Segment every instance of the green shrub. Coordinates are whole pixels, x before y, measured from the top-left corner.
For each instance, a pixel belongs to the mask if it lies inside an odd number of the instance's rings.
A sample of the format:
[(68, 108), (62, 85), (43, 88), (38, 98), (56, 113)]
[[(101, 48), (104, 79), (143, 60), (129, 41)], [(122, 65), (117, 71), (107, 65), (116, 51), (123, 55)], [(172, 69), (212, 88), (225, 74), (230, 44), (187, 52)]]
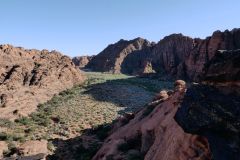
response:
[(0, 135), (0, 140), (3, 141), (17, 141), (24, 142), (25, 140), (25, 138), (19, 135), (14, 134), (10, 134), (3, 132), (1, 132)]
[(14, 126), (14, 123), (7, 119), (0, 119), (0, 126), (2, 127), (6, 127), (10, 128)]
[(26, 117), (22, 117), (22, 118), (17, 119), (14, 121), (23, 125), (30, 125), (32, 123), (31, 119)]

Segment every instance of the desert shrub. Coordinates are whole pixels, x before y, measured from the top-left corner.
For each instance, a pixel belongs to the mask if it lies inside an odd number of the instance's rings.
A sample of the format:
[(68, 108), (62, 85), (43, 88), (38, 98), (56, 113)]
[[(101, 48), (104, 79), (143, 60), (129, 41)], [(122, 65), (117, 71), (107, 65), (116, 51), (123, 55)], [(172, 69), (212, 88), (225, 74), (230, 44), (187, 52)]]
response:
[(21, 142), (25, 141), (25, 138), (19, 135), (13, 134), (9, 134), (5, 132), (1, 132), (0, 135), (0, 140), (3, 141), (20, 141)]
[(2, 127), (6, 127), (10, 128), (14, 126), (14, 123), (11, 121), (7, 119), (0, 119), (0, 126)]
[(52, 152), (55, 150), (55, 147), (52, 142), (53, 141), (49, 141), (47, 144), (47, 149)]
[(48, 126), (51, 124), (51, 121), (48, 115), (49, 114), (43, 114), (46, 112), (40, 112), (36, 113), (31, 114), (31, 116), (30, 116), (33, 122), (38, 125), (47, 127)]
[(31, 119), (26, 117), (22, 117), (22, 118), (17, 119), (14, 121), (22, 125), (30, 125), (32, 123)]

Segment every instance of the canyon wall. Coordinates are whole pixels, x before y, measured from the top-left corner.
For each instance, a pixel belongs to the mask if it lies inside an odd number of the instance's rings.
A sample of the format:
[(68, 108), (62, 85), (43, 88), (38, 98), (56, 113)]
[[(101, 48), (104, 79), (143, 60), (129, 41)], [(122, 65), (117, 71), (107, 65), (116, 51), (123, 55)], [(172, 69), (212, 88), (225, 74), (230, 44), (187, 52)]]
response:
[(227, 30), (223, 32), (219, 31), (215, 31), (211, 36), (205, 39), (193, 38), (188, 37), (181, 34), (173, 34), (164, 38), (157, 43), (150, 43), (149, 41), (139, 38), (129, 41), (122, 40), (116, 43), (109, 46), (96, 56), (92, 59), (86, 67), (96, 71), (116, 73), (122, 73), (136, 75), (140, 75), (150, 73), (160, 73), (161, 76), (167, 75), (173, 77), (174, 79), (178, 78), (195, 81), (199, 81), (199, 77), (203, 70), (204, 66), (215, 54), (219, 50), (233, 50), (240, 49), (240, 29), (234, 29), (231, 31)]

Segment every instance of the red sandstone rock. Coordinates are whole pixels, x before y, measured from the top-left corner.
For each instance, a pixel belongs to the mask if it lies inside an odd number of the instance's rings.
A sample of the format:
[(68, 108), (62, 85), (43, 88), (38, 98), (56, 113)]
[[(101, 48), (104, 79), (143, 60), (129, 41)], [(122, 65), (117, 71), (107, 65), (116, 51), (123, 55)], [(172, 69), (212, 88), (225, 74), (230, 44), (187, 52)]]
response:
[(74, 85), (82, 83), (84, 79), (82, 75), (72, 62), (70, 58), (59, 53), (55, 51), (50, 52), (46, 50), (41, 51), (35, 50), (26, 50), (22, 48), (18, 48), (8, 45), (1, 45), (0, 48), (0, 113), (1, 111), (0, 118), (14, 119), (20, 116), (26, 116), (34, 111), (39, 103), (43, 103), (52, 98), (54, 94), (58, 94), (59, 92), (71, 87)]
[(231, 31), (227, 30), (223, 32), (218, 31), (214, 32), (212, 36), (205, 39), (193, 38), (188, 37), (181, 34), (173, 34), (162, 39), (157, 44), (151, 43), (146, 40), (141, 39), (137, 39), (130, 41), (126, 41), (122, 40), (115, 44), (109, 46), (92, 60), (87, 67), (97, 71), (117, 73), (137, 74), (150, 73), (165, 73), (165, 75), (171, 76), (175, 78), (198, 81), (199, 79), (199, 75), (201, 74), (205, 64), (211, 60), (218, 50), (235, 50), (240, 48), (240, 29), (234, 29)]
[(106, 139), (103, 145), (94, 157), (93, 160), (105, 160), (109, 158), (116, 159), (125, 159), (130, 156), (134, 156), (139, 158), (144, 156), (144, 160), (185, 160), (189, 159), (198, 160), (210, 160), (211, 156), (209, 147), (208, 142), (205, 138), (200, 136), (188, 134), (184, 132), (180, 126), (175, 122), (174, 117), (177, 110), (179, 106), (179, 102), (183, 96), (185, 92), (175, 92), (171, 97), (160, 104), (156, 106), (149, 106), (144, 109), (136, 114), (134, 118), (127, 124), (123, 126), (118, 129)]
[(74, 57), (72, 60), (74, 64), (80, 68), (84, 68), (94, 56), (80, 56), (78, 57)]
[(148, 41), (144, 39), (140, 38), (137, 38), (131, 41), (121, 40), (114, 44), (109, 45), (109, 46), (100, 53), (94, 57), (86, 67), (89, 68), (90, 68), (96, 71), (106, 72), (117, 73), (121, 73), (122, 71), (122, 64), (125, 58), (131, 54), (132, 54), (140, 50), (143, 50), (151, 46), (151, 43)]

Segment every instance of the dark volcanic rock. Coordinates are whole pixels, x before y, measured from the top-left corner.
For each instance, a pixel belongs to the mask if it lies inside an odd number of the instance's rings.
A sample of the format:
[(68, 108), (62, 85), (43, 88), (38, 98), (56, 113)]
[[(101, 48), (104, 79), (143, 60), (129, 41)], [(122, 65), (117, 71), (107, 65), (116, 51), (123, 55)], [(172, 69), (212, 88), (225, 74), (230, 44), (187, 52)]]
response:
[(80, 56), (72, 58), (73, 63), (80, 68), (84, 68), (94, 56)]

